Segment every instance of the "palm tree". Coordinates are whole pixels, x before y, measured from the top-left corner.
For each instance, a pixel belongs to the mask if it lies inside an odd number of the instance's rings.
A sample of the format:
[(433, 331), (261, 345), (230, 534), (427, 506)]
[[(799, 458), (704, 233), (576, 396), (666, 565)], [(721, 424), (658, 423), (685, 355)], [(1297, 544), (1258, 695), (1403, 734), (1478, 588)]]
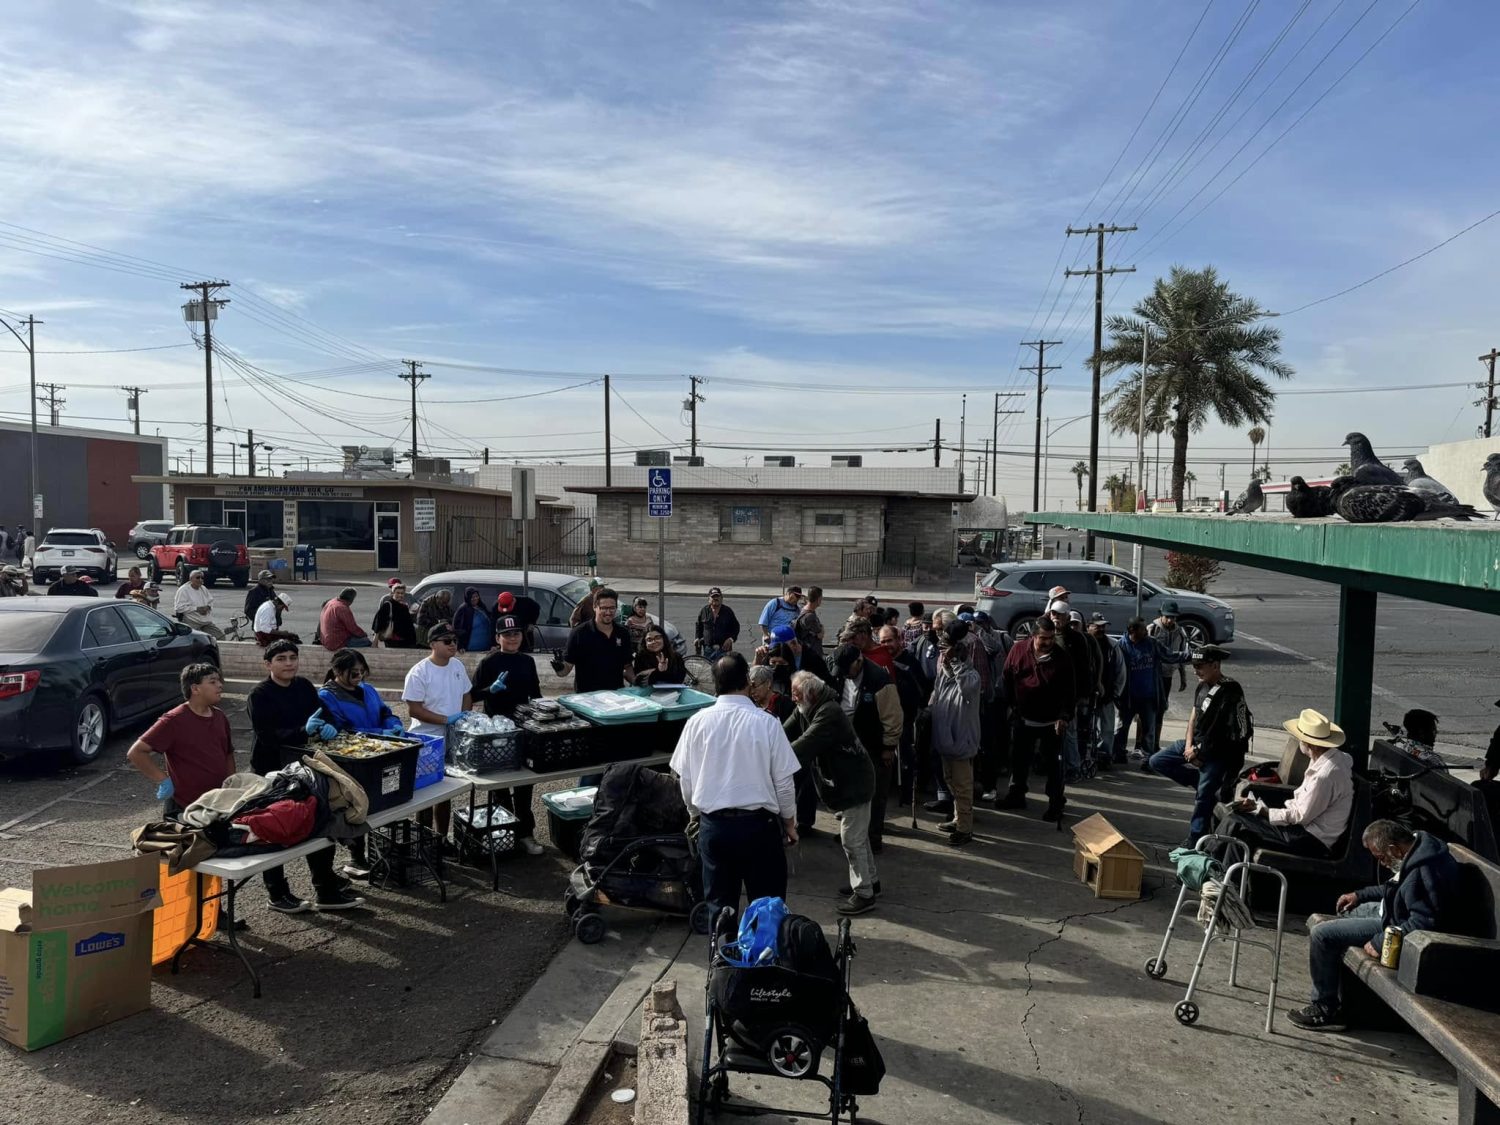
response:
[[(1286, 380), (1294, 370), (1280, 358), (1280, 332), (1272, 326), (1255, 324), (1266, 315), (1256, 301), (1233, 292), (1211, 266), (1199, 271), (1174, 266), (1166, 279), (1158, 278), (1151, 294), (1136, 305), (1133, 316), (1111, 315), (1106, 321), (1111, 336), (1100, 357), (1105, 373), (1139, 368), (1144, 333), (1150, 332), (1149, 369), (1144, 379), (1148, 418), (1154, 406), (1169, 410), (1173, 445), (1172, 492), (1178, 511), (1182, 509), (1189, 436), (1214, 418), (1226, 425), (1269, 422), (1275, 399), (1275, 389), (1258, 371)], [(1109, 392), (1108, 422), (1116, 434), (1134, 433), (1137, 428), (1142, 379), (1138, 373)]]
[(1087, 462), (1079, 459), (1072, 467), (1070, 471), (1075, 477), (1077, 484), (1078, 495), (1077, 506), (1078, 510), (1082, 512), (1082, 497), (1081, 492), (1083, 479), (1089, 475), (1089, 466)]
[(1259, 445), (1265, 440), (1266, 432), (1264, 428), (1257, 425), (1249, 430), (1247, 435), (1252, 446), (1252, 477), (1256, 476), (1255, 475), (1256, 452)]
[(1352, 471), (1349, 462), (1344, 462), (1337, 466), (1334, 471), (1334, 477), (1345, 476), (1350, 475)]
[(1184, 474), (1185, 492), (1188, 497), (1192, 499), (1193, 493), (1193, 487), (1197, 479), (1197, 475), (1193, 472), (1189, 471)]

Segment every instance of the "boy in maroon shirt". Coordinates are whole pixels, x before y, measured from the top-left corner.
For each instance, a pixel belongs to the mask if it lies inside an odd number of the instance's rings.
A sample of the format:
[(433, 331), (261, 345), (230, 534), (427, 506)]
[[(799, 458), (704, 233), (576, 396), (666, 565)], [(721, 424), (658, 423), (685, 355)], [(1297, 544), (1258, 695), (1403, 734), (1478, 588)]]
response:
[[(206, 792), (219, 787), (236, 770), (229, 721), (219, 706), (224, 688), (219, 670), (210, 663), (195, 663), (184, 667), (179, 679), (186, 702), (165, 713), (133, 744), (127, 754), (128, 762), (157, 785), (156, 796), (166, 802), (164, 816), (172, 817)], [(152, 755), (161, 755), (167, 769), (162, 770)]]

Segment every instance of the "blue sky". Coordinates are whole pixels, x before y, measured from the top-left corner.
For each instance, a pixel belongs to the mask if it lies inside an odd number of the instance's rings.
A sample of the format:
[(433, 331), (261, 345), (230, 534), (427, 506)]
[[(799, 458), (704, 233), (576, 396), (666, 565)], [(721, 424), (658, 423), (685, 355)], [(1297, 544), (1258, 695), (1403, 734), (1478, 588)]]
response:
[[(342, 443), (407, 444), (405, 390), (390, 359), (426, 361), (423, 414), (439, 449), (582, 460), (600, 444), (602, 394), (592, 375), (619, 372), (615, 441), (624, 447), (684, 440), (685, 372), (707, 377), (699, 431), (719, 464), (799, 445), (854, 448), (925, 440), (941, 414), (946, 441), (957, 438), (961, 387), (970, 387), (970, 437), (988, 435), (993, 392), (1030, 389), (1021, 338), (1064, 339), (1045, 409), (1054, 422), (1085, 412), (1090, 298), (1052, 272), (1087, 249), (1063, 228), (1102, 219), (1142, 225), (1110, 246), (1110, 261), (1139, 268), (1109, 287), (1110, 308), (1124, 310), (1171, 264), (1211, 265), (1269, 309), (1286, 310), (1359, 281), (1438, 242), (1494, 209), (1496, 158), (1485, 146), (1498, 101), (1487, 57), (1500, 17), (1492, 4), (1421, 2), (1282, 140), (1255, 158), (1408, 8), (1409, 0), (1213, 0), (1046, 3), (592, 3), (211, 5), (143, 2), (29, 6), (0, 41), (0, 221), (155, 263), (59, 260), (59, 245), (0, 225), (0, 309), (39, 316), (39, 351), (164, 347), (158, 352), (39, 356), (39, 378), (67, 384), (65, 419), (124, 425), (123, 383), (146, 386), (146, 424), (202, 451), (201, 356), (187, 342), (176, 282), (221, 276), (233, 282), (218, 338), (269, 376), (253, 385), (227, 370), (215, 417), (314, 462)], [(1387, 456), (1474, 434), (1471, 388), (1371, 393), (1383, 386), (1469, 381), (1491, 345), (1497, 221), (1359, 292), (1279, 321), (1297, 389), (1349, 388), (1347, 393), (1283, 397), (1270, 436), (1272, 466), (1311, 475), (1331, 468), (1346, 430), (1364, 429)], [(1243, 435), (1211, 428), (1196, 436), (1192, 468), (1207, 480), (1225, 457), (1233, 491), (1248, 473)], [(1072, 495), (1067, 463), (1087, 450), (1084, 421), (1056, 435), (1052, 496)], [(24, 356), (0, 351), (0, 413), (25, 411)], [(1029, 505), (1030, 460), (1008, 457), (1000, 482), (1017, 508)], [(1002, 447), (1029, 448), (1031, 420), (1002, 419)], [(1111, 177), (1106, 175), (1181, 51), (1183, 56)], [(1178, 225), (1246, 166), (1250, 171), (1188, 225)], [(930, 454), (872, 454), (872, 463), (930, 464)], [(1167, 221), (1222, 166), (1226, 169), (1173, 223)], [(1107, 452), (1128, 458), (1133, 439), (1112, 438)]]

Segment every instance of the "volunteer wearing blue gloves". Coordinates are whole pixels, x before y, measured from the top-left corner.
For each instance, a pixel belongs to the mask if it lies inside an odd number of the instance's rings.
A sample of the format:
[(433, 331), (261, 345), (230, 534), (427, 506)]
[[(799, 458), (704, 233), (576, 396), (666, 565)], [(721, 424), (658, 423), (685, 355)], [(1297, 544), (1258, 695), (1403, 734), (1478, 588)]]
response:
[[(269, 676), (249, 692), (248, 711), (253, 733), (251, 769), (262, 776), (300, 760), (307, 751), (309, 739), (330, 740), (338, 731), (321, 717), (319, 695), (311, 681), (298, 675), (299, 651), (295, 643), (281, 638), (266, 647), (263, 654)], [(306, 856), (316, 895), (316, 908), (320, 911), (339, 911), (365, 904), (334, 871), (335, 848), (326, 848)], [(283, 868), (279, 867), (268, 870), (263, 875), (271, 908), (283, 913), (302, 913), (314, 905), (292, 893)]]
[[(465, 666), (458, 656), (458, 639), (452, 628), (439, 623), (429, 631), (429, 655), (411, 668), (406, 677), (402, 696), (411, 718), (410, 732), (445, 737), (448, 725), (471, 706), (471, 683)], [(433, 819), (445, 854), (456, 854), (456, 850), (447, 838), (451, 812), (450, 804), (444, 802), (435, 807)], [(419, 823), (426, 825), (428, 818), (425, 810), (417, 815)]]
[(368, 683), (369, 667), (365, 657), (356, 649), (343, 649), (333, 655), (323, 685), (317, 693), (323, 710), (316, 717), (327, 721), (339, 731), (394, 734), (402, 733), (403, 725), (381, 698), (377, 690)]
[[(486, 656), (476, 669), (474, 683), (481, 686), (473, 690), (473, 703), (487, 714), (513, 717), (518, 704), (542, 696), (535, 659), (523, 651), (524, 629), (516, 617), (505, 616), (497, 621), (500, 648)], [(529, 855), (541, 855), (544, 849), (534, 838), (533, 786), (525, 786), (509, 790), (501, 800), (517, 817), (517, 833), (522, 849)]]

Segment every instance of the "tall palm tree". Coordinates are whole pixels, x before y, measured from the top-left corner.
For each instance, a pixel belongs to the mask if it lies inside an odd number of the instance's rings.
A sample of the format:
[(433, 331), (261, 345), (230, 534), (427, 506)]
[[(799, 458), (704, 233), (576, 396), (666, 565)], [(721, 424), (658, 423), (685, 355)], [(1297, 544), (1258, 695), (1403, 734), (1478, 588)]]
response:
[(1334, 477), (1350, 475), (1352, 471), (1349, 462), (1344, 462), (1337, 466), (1334, 471)]
[(1184, 474), (1185, 493), (1190, 498), (1192, 497), (1193, 487), (1197, 479), (1196, 473), (1189, 471)]
[(1078, 511), (1082, 511), (1082, 497), (1081, 492), (1083, 479), (1089, 475), (1089, 466), (1087, 462), (1083, 460), (1078, 460), (1072, 467), (1070, 471), (1075, 477), (1077, 484), (1078, 497), (1077, 504)]
[(1252, 446), (1252, 477), (1255, 476), (1256, 453), (1259, 445), (1265, 440), (1266, 432), (1264, 428), (1258, 425), (1253, 427), (1249, 430), (1247, 435)]
[(1150, 331), (1149, 366), (1144, 382), (1148, 418), (1154, 405), (1169, 410), (1173, 446), (1172, 493), (1179, 512), (1182, 508), (1189, 436), (1215, 418), (1229, 427), (1270, 421), (1276, 391), (1260, 372), (1282, 379), (1291, 378), (1294, 369), (1280, 358), (1280, 331), (1258, 322), (1266, 315), (1256, 301), (1233, 292), (1211, 266), (1199, 271), (1174, 266), (1166, 279), (1158, 278), (1151, 294), (1137, 304), (1133, 316), (1111, 315), (1106, 321), (1110, 335), (1100, 359), (1105, 373), (1132, 370), (1135, 376), (1117, 385), (1109, 394), (1108, 423), (1117, 435), (1136, 432), (1142, 381), (1139, 369), (1144, 333)]

